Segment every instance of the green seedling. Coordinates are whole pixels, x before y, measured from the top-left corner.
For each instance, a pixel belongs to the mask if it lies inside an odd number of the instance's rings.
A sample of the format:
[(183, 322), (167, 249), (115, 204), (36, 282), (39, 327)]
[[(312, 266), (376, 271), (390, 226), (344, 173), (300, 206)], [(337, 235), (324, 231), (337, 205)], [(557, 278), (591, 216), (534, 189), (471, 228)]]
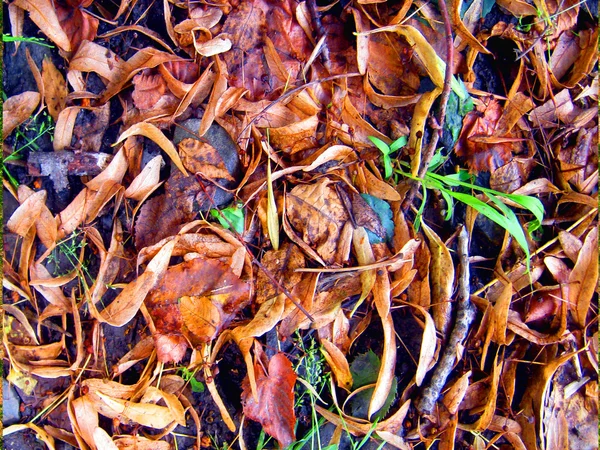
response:
[[(465, 170), (453, 175), (440, 175), (435, 173), (430, 169), (426, 174), (424, 179), (414, 177), (409, 173), (396, 168), (396, 172), (405, 177), (421, 182), (423, 189), (423, 199), (415, 221), (415, 228), (419, 229), (421, 217), (426, 203), (428, 189), (438, 190), (446, 201), (448, 205), (447, 219), (451, 218), (455, 199), (471, 207), (484, 216), (491, 220), (504, 229), (515, 239), (526, 255), (526, 265), (529, 272), (531, 255), (524, 230), (515, 213), (504, 201), (507, 201), (533, 214), (534, 220), (528, 224), (528, 232), (531, 233), (539, 229), (544, 215), (544, 207), (540, 200), (534, 197), (522, 195), (509, 194), (478, 186), (464, 180), (468, 175)], [(461, 187), (482, 193), (489, 202), (484, 202), (472, 193), (458, 192), (453, 189)]]
[(190, 384), (193, 393), (203, 393), (205, 389), (204, 384), (196, 379), (195, 377), (197, 370), (191, 371), (183, 366), (178, 369), (177, 374), (183, 378), (184, 380)]
[(211, 209), (210, 213), (212, 217), (219, 221), (219, 222), (225, 229), (229, 229), (232, 227), (237, 233), (242, 234), (244, 230), (244, 214), (243, 210), (240, 205), (234, 205), (228, 207), (221, 210), (215, 209)]
[(389, 179), (393, 173), (393, 166), (391, 158), (391, 154), (397, 151), (401, 148), (406, 145), (407, 141), (407, 137), (405, 136), (400, 137), (389, 145), (380, 139), (369, 135), (369, 138), (374, 145), (380, 150), (382, 154), (384, 167), (385, 179)]

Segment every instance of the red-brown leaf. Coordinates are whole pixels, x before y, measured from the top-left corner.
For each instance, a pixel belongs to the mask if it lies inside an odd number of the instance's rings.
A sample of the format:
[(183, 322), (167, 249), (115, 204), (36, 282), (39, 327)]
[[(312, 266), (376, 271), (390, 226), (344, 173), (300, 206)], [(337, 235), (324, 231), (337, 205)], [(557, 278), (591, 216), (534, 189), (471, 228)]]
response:
[(291, 363), (283, 353), (278, 353), (270, 360), (268, 370), (270, 372), (266, 376), (259, 363), (255, 362), (254, 368), (257, 382), (258, 402), (253, 398), (248, 377), (244, 380), (242, 393), (243, 411), (247, 417), (260, 423), (266, 433), (277, 439), (281, 447), (285, 447), (295, 441), (294, 427), (296, 420), (294, 409), (294, 385), (297, 378)]

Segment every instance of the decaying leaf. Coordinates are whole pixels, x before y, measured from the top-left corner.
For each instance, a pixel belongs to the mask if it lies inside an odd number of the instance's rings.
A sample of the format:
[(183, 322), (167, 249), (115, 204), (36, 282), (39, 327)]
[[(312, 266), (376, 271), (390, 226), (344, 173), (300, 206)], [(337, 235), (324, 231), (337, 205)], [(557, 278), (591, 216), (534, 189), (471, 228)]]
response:
[(286, 209), (286, 214), (292, 226), (302, 234), (304, 242), (314, 247), (317, 253), (328, 263), (336, 261), (337, 244), (343, 226), (349, 218), (344, 206), (330, 180), (322, 179), (311, 185), (299, 185), (287, 194)]
[(296, 381), (296, 375), (293, 370), (291, 363), (283, 353), (276, 353), (269, 362), (267, 374), (263, 369), (259, 362), (255, 362), (254, 368), (258, 391), (258, 401), (253, 398), (247, 377), (244, 381), (242, 397), (245, 413), (248, 418), (260, 422), (265, 432), (274, 437), (283, 448), (295, 441), (294, 427), (296, 419), (294, 408), (294, 385)]
[[(207, 342), (213, 339), (231, 320), (248, 299), (249, 286), (233, 273), (228, 265), (213, 259), (196, 258), (168, 268), (154, 289), (150, 290), (145, 303), (153, 319), (157, 332), (156, 337), (159, 360), (166, 362), (173, 360), (172, 356), (173, 347), (179, 347), (187, 342)], [(176, 241), (172, 241), (167, 245), (173, 247)]]

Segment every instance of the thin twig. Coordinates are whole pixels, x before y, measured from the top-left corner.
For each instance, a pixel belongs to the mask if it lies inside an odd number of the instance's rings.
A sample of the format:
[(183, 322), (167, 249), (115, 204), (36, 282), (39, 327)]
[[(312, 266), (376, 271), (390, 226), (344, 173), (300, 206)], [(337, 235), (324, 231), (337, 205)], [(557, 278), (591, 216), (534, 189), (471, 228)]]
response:
[(431, 379), (426, 388), (424, 389), (416, 407), (421, 414), (430, 415), (439, 396), (454, 366), (457, 355), (457, 349), (461, 346), (467, 335), (471, 324), (475, 316), (475, 310), (470, 301), (470, 278), (468, 250), (469, 237), (466, 227), (463, 226), (458, 238), (458, 251), (461, 267), (460, 271), (456, 321), (443, 353), (435, 368)]
[[(451, 24), (445, 0), (440, 0), (438, 3), (444, 24), (445, 32), (445, 39), (447, 51), (446, 65), (444, 85), (440, 98), (439, 108), (437, 118), (433, 117), (431, 120), (434, 131), (428, 144), (422, 156), (421, 163), (418, 173), (418, 177), (423, 179), (428, 171), (431, 160), (436, 150), (437, 144), (443, 133), (445, 121), (447, 105), (451, 90), (451, 85), (453, 65), (453, 57), (454, 49)], [(409, 209), (420, 186), (420, 182), (415, 180), (405, 198), (402, 204), (402, 209), (405, 213)]]

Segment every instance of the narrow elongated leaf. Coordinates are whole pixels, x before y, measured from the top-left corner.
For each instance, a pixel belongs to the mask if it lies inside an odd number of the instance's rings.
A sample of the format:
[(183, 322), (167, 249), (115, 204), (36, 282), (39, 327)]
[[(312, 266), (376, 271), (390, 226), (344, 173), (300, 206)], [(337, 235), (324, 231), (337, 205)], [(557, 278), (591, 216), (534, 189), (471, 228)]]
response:
[(150, 139), (160, 146), (172, 160), (180, 171), (187, 177), (188, 173), (183, 164), (176, 149), (171, 141), (164, 135), (160, 129), (150, 123), (140, 122), (131, 127), (122, 134), (114, 145), (116, 145), (122, 142), (130, 136), (141, 135)]

